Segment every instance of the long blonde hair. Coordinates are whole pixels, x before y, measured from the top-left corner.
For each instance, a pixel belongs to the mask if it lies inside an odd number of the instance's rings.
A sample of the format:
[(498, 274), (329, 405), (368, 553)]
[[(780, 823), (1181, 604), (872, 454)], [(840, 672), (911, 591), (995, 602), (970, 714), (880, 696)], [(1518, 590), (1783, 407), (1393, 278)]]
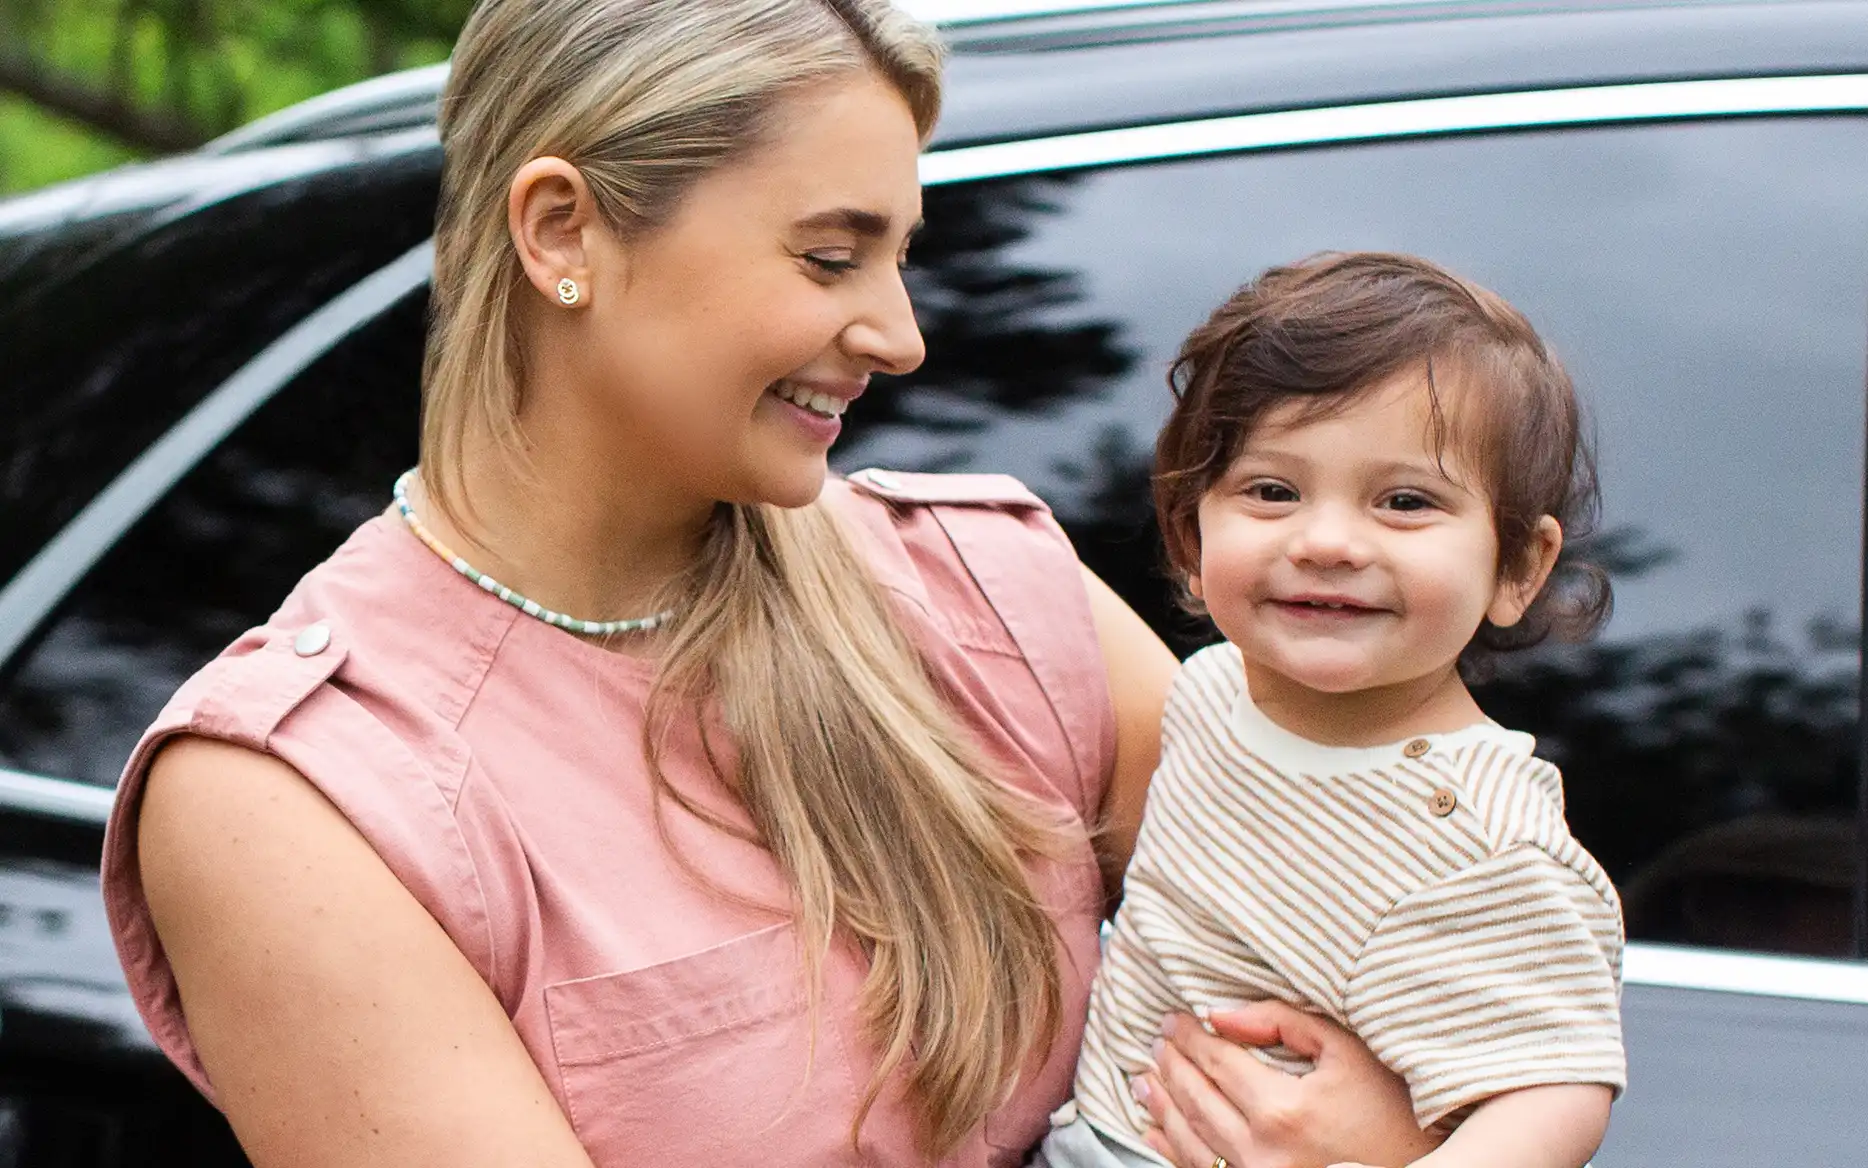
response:
[[(1054, 1042), (1062, 1012), (1055, 933), (1026, 873), (1031, 858), (1060, 855), (1071, 829), (996, 777), (984, 749), (965, 732), (833, 516), (821, 503), (795, 509), (724, 503), (716, 507), (649, 700), (645, 748), (657, 794), (704, 816), (667, 781), (659, 745), (671, 723), (715, 702), (739, 748), (733, 784), (791, 884), (812, 1003), (834, 932), (852, 936), (872, 960), (859, 1005), (881, 1059), (852, 1124), (852, 1140), (891, 1076), (904, 1066), (931, 1153), (943, 1156), (1011, 1092), (1020, 1071)], [(464, 436), (478, 431), (506, 454), (524, 450), (517, 422), (524, 382), (513, 299), (525, 286), (504, 213), (511, 176), (532, 157), (558, 156), (579, 167), (607, 224), (625, 236), (663, 223), (694, 183), (753, 149), (770, 132), (781, 102), (805, 86), (868, 69), (888, 79), (909, 103), (924, 141), (939, 114), (941, 49), (930, 30), (879, 0), (482, 0), (460, 37), (439, 115), (445, 159), (437, 230), (432, 322), (424, 368), (423, 476), (431, 498), (444, 504), (461, 479)]]

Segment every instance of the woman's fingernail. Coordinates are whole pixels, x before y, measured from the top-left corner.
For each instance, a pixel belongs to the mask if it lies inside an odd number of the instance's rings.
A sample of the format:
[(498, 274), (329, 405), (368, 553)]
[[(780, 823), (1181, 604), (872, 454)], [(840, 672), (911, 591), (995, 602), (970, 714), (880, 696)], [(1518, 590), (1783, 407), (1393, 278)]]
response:
[(1132, 1095), (1138, 1103), (1146, 1104), (1149, 1094), (1149, 1088), (1143, 1075), (1136, 1075), (1130, 1077), (1129, 1084), (1130, 1090)]
[(1167, 1044), (1165, 1038), (1157, 1038), (1152, 1044), (1150, 1050), (1150, 1055), (1152, 1060), (1158, 1068)]

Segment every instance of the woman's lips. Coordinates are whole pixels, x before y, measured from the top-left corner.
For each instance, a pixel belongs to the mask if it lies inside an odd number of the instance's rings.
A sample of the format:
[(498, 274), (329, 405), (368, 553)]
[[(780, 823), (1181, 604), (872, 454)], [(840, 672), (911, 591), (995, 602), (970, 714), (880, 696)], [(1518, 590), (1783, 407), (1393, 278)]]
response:
[(781, 412), (812, 440), (827, 446), (833, 443), (840, 436), (842, 425), (841, 415), (851, 399), (835, 398), (828, 409), (814, 408), (821, 395), (806, 395), (801, 392), (781, 392), (781, 388), (789, 383), (780, 382), (767, 391)]

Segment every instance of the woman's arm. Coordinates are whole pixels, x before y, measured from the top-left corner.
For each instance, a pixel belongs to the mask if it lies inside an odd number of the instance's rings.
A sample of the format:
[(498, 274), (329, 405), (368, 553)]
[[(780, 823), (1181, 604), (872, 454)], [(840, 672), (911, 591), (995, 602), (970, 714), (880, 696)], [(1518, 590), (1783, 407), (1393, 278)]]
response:
[(154, 761), (137, 829), (140, 869), (152, 919), (177, 980), (189, 1033), (232, 1127), (256, 1168), (592, 1168), (587, 1157), (497, 1000), (458, 949), (343, 816), (303, 776), (279, 760), (227, 744), (190, 736), (167, 745)]
[(1174, 655), (1153, 631), (1110, 587), (1085, 566), (1082, 571), (1107, 673), (1117, 722), (1117, 746), (1114, 773), (1102, 807), (1104, 833), (1101, 850), (1106, 892), (1112, 907), (1119, 899), (1120, 883), (1136, 843), (1148, 783), (1159, 761), (1162, 712), (1178, 663)]
[[(1418, 1129), (1406, 1084), (1378, 1061), (1359, 1040), (1330, 1021), (1273, 1001), (1210, 1016), (1211, 1035), (1190, 1015), (1170, 1018), (1156, 1073), (1142, 1077), (1137, 1093), (1157, 1126), (1148, 1136), (1150, 1146), (1182, 1168), (1211, 1168), (1222, 1155), (1231, 1168), (1317, 1168), (1346, 1162), (1401, 1168), (1434, 1150), (1439, 1139)], [(1303, 1077), (1291, 1075), (1265, 1064), (1241, 1047), (1281, 1045), (1315, 1062), (1315, 1069)]]

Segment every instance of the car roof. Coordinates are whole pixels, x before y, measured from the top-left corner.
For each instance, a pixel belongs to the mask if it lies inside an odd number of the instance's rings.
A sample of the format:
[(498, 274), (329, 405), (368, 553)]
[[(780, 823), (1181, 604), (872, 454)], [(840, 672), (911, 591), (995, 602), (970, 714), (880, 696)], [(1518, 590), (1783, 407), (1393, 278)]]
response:
[[(1186, 55), (1200, 56), (1198, 73), (1228, 72), (1235, 96), (1226, 112), (1347, 97), (1417, 96), (1431, 88), (1468, 90), (1509, 80), (1521, 86), (1674, 75), (1716, 63), (1739, 68), (1860, 67), (1865, 4), (1856, 0), (1425, 0), (919, 0), (906, 6), (941, 26), (953, 51), (950, 88), (960, 108), (949, 112), (938, 143), (1000, 138), (1015, 127), (979, 115), (988, 103), (1012, 114), (1006, 93), (1040, 97), (1054, 127), (1084, 128), (1082, 72), (1061, 59), (1074, 55), (1100, 57), (1099, 81), (1130, 80), (1103, 103), (1121, 121), (1216, 110), (1144, 109), (1120, 100), (1144, 83), (1157, 90), (1160, 70), (1136, 69), (1143, 60), (1164, 61), (1170, 43), (1178, 72), (1187, 73)], [(225, 154), (301, 142), (432, 126), (448, 66), (442, 64), (387, 75), (334, 91), (257, 120), (206, 145), (203, 154)], [(1300, 54), (1310, 86), (1277, 63), (1299, 34), (1313, 47)], [(1347, 78), (1365, 76), (1357, 94), (1342, 93)], [(1016, 130), (1039, 130), (1024, 108)], [(1184, 76), (1174, 89), (1199, 89)], [(1417, 92), (1399, 93), (1403, 75)], [(1019, 73), (1024, 84), (1000, 79)]]
[[(1714, 76), (1868, 72), (1868, 0), (909, 0), (910, 8), (939, 22), (951, 47), (946, 106), (933, 149), (1240, 113), (1436, 96)], [(130, 166), (0, 202), (0, 238), (21, 236), (55, 223), (194, 202), (196, 190), (254, 186), (365, 159), (377, 151), (438, 150), (434, 135), (437, 101), (448, 71), (445, 63), (391, 74), (326, 94), (257, 120), (190, 153)]]

